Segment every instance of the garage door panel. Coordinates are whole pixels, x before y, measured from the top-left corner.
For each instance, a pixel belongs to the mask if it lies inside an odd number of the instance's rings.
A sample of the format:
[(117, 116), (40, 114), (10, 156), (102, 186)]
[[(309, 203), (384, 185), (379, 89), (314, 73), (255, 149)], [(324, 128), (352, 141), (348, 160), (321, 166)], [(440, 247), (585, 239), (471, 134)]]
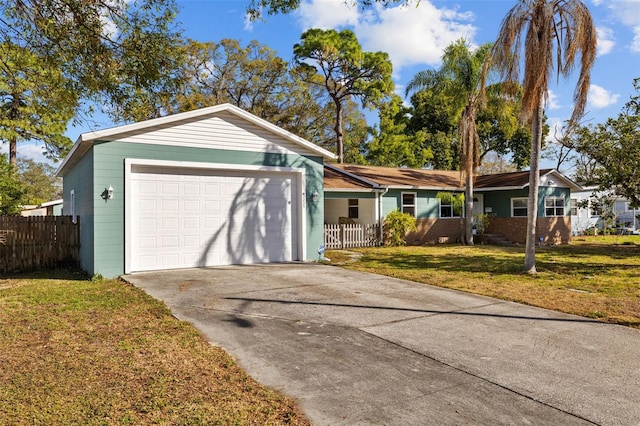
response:
[(210, 172), (166, 168), (162, 170), (135, 171), (131, 174), (132, 188), (131, 219), (135, 229), (131, 230), (131, 269), (135, 271), (233, 264), (296, 260), (297, 242), (295, 230), (298, 222), (296, 203), (292, 201), (297, 191), (294, 174), (276, 173), (231, 172), (232, 176), (223, 176), (220, 171)]

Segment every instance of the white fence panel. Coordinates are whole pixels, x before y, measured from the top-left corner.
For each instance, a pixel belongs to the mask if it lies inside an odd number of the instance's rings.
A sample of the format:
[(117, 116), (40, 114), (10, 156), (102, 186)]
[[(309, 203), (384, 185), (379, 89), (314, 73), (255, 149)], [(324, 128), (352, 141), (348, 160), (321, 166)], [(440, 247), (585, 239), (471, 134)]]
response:
[(375, 224), (325, 224), (324, 239), (324, 244), (326, 249), (340, 249), (377, 246), (381, 245), (380, 237), (379, 226)]

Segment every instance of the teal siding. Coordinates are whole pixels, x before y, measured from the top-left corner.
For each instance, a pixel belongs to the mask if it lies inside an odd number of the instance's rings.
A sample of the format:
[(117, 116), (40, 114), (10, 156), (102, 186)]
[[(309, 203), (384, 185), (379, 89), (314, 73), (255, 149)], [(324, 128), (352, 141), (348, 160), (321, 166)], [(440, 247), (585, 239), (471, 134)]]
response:
[(416, 217), (420, 219), (437, 218), (439, 217), (439, 201), (436, 196), (437, 191), (417, 190), (407, 189), (405, 190), (389, 190), (383, 199), (382, 208), (382, 215), (385, 216), (391, 212), (400, 209), (402, 205), (402, 200), (401, 195), (403, 192), (416, 193)]
[(75, 194), (76, 213), (80, 218), (80, 267), (90, 275), (95, 275), (94, 258), (94, 253), (93, 249), (94, 245), (93, 233), (94, 225), (94, 208), (93, 199), (94, 195), (93, 180), (93, 150), (89, 150), (83, 157), (76, 165), (76, 166), (65, 175), (63, 181), (63, 209), (65, 215), (71, 215), (71, 191), (73, 190)]
[[(93, 148), (94, 164), (93, 174), (94, 214), (95, 267), (92, 273), (99, 273), (107, 277), (119, 276), (124, 272), (125, 255), (124, 207), (124, 158), (178, 161), (219, 163), (243, 165), (293, 167), (306, 169), (307, 217), (307, 260), (317, 259), (317, 249), (323, 242), (323, 220), (324, 214), (323, 191), (323, 160), (319, 157), (305, 157), (293, 154), (275, 154), (233, 151), (223, 151), (207, 149), (116, 142), (95, 143)], [(99, 196), (110, 184), (114, 189), (114, 197), (106, 202)], [(311, 199), (311, 195), (316, 191), (321, 196), (315, 204)]]
[[(484, 208), (491, 207), (492, 211), (490, 215), (501, 217), (511, 217), (511, 198), (528, 198), (528, 189), (521, 189), (519, 190), (511, 190), (484, 192)], [(538, 217), (545, 217), (545, 198), (549, 196), (562, 197), (565, 199), (565, 215), (570, 215), (569, 203), (570, 203), (570, 188), (540, 186), (538, 193), (539, 194), (538, 205)]]

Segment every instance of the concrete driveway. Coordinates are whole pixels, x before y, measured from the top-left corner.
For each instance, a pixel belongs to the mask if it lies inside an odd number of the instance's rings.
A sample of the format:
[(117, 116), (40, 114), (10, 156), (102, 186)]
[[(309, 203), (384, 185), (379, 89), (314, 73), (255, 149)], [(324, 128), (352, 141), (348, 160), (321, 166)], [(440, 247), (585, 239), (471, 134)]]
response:
[(212, 344), (220, 346), (235, 357), (241, 366), (258, 381), (295, 398), (314, 425), (507, 425), (570, 425), (577, 424), (640, 425), (640, 331), (584, 318), (386, 277), (317, 264), (277, 264), (253, 266), (236, 266), (133, 274), (123, 278), (165, 302), (177, 318), (193, 323)]

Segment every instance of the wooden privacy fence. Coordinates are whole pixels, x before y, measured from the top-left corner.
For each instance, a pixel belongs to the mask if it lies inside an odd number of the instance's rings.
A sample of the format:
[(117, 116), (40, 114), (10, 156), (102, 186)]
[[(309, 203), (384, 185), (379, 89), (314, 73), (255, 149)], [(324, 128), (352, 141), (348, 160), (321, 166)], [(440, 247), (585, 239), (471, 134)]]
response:
[(6, 273), (47, 268), (52, 268), (64, 265), (78, 265), (80, 241), (79, 218), (74, 224), (71, 216), (33, 216), (29, 217), (11, 216), (0, 216), (0, 273)]
[(324, 245), (326, 249), (340, 249), (377, 246), (381, 245), (379, 225), (375, 224), (325, 224), (324, 229)]

